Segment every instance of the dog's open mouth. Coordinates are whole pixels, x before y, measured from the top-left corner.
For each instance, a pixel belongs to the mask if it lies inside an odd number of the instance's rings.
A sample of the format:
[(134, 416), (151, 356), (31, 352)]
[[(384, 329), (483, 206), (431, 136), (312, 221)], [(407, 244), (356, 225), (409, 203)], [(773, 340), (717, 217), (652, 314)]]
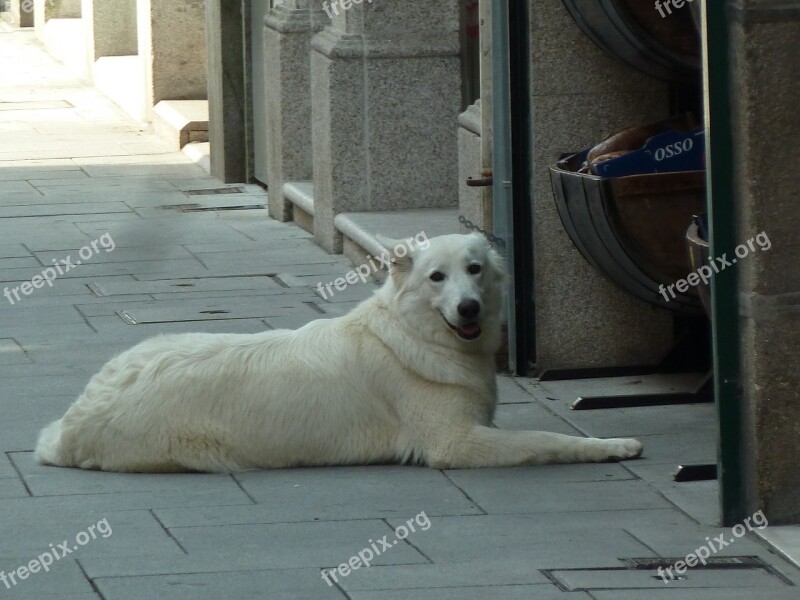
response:
[(469, 322), (458, 325), (454, 325), (440, 312), (441, 316), (445, 322), (452, 330), (456, 332), (459, 337), (465, 340), (470, 341), (478, 338), (481, 334), (481, 328), (479, 322)]

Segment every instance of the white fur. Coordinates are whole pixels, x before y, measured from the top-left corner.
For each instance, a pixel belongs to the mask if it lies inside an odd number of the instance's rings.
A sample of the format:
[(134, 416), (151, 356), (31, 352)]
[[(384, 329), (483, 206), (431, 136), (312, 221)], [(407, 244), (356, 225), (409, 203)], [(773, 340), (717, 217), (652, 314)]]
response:
[[(500, 342), (501, 291), (504, 278), (502, 260), (480, 235), (448, 235), (432, 239), (427, 250), (416, 249), (411, 257), (396, 258), (388, 281), (377, 293), (341, 318), (314, 321), (297, 330), (268, 331), (250, 335), (204, 333), (165, 335), (149, 339), (112, 359), (94, 376), (63, 418), (42, 429), (35, 455), (42, 464), (119, 471), (149, 472), (190, 470), (218, 472), (257, 468), (415, 461), (439, 469), (618, 460), (640, 456), (643, 447), (633, 439), (602, 440), (531, 431), (504, 431), (491, 426), (497, 398), (494, 357)], [(457, 304), (466, 298), (479, 301), (481, 336), (466, 342), (446, 322), (461, 325)], [(434, 270), (446, 275), (442, 282), (429, 279)], [(481, 273), (467, 273), (468, 265), (480, 265)]]

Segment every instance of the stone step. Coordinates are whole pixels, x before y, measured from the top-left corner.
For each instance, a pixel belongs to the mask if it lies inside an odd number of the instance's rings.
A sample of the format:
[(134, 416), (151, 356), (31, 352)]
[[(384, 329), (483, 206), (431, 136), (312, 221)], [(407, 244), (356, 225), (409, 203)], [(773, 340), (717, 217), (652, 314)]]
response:
[(182, 147), (182, 152), (192, 160), (205, 171), (210, 174), (210, 142), (191, 142)]
[(153, 110), (151, 128), (171, 146), (179, 150), (191, 142), (208, 142), (209, 109), (207, 100), (165, 100), (157, 103)]
[[(394, 239), (405, 239), (423, 234), (429, 238), (443, 234), (459, 233), (458, 210), (454, 209), (420, 209), (374, 212), (343, 213), (336, 216), (334, 222), (337, 229), (343, 236), (343, 254), (355, 264), (363, 264), (368, 260), (368, 256), (377, 256), (386, 250), (375, 237), (376, 233)], [(380, 271), (376, 273), (377, 280), (383, 280), (386, 272)]]
[(144, 63), (141, 57), (137, 55), (129, 55), (127, 56), (111, 56), (98, 58), (94, 66), (94, 83), (97, 88), (137, 122), (145, 122), (147, 118), (147, 108), (145, 98), (145, 74)]
[(65, 65), (73, 74), (82, 79), (86, 79), (90, 77), (83, 22), (81, 18), (53, 18), (43, 24), (40, 30), (42, 42), (47, 52)]
[[(422, 234), (428, 237), (459, 232), (458, 217), (458, 209), (422, 209), (387, 211), (343, 213), (336, 216), (334, 222), (337, 229), (343, 236), (343, 254), (355, 264), (364, 264), (370, 256), (380, 255), (385, 249), (374, 235), (380, 234), (390, 238), (405, 239)], [(312, 181), (285, 182), (282, 191), (284, 198), (292, 203), (294, 220), (296, 224), (310, 233), (314, 233), (314, 186)], [(374, 275), (381, 282), (385, 276), (385, 272), (380, 271)]]
[(284, 182), (282, 193), (285, 199), (289, 201), (293, 204), (293, 220), (299, 226), (310, 233), (314, 234), (314, 203), (313, 194), (314, 186), (312, 181)]

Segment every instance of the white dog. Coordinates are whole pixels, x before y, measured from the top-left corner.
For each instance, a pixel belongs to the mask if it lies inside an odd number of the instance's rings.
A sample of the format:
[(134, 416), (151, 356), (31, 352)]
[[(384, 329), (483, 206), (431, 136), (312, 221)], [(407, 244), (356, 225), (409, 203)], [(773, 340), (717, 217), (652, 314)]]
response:
[[(441, 236), (427, 241), (428, 246), (394, 258), (390, 276), (380, 290), (344, 317), (314, 321), (297, 330), (279, 330), (253, 334), (174, 334), (149, 339), (109, 361), (62, 418), (46, 427), (40, 434), (35, 456), (43, 464), (115, 471), (144, 472), (187, 471), (227, 472), (241, 469), (399, 462), (413, 461), (435, 468), (463, 468), (619, 460), (639, 457), (643, 446), (634, 439), (596, 439), (533, 431), (507, 431), (491, 426), (496, 403), (495, 354), (500, 342), (501, 291), (505, 275), (501, 258), (479, 234)], [(396, 240), (380, 240), (386, 247), (399, 247)]]

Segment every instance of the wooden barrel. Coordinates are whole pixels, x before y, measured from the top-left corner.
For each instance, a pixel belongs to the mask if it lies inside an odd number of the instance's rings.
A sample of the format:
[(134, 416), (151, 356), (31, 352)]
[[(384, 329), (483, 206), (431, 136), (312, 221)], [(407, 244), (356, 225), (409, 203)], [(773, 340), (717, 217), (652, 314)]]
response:
[(573, 154), (563, 159), (550, 169), (556, 205), (563, 225), (574, 244), (586, 259), (604, 275), (630, 293), (652, 304), (680, 314), (697, 315), (703, 313), (696, 289), (691, 287), (683, 294), (673, 286), (675, 297), (663, 291), (678, 280), (686, 278), (690, 270), (685, 241), (686, 227), (694, 215), (705, 210), (705, 171), (697, 171), (636, 175), (627, 177), (607, 178), (577, 171), (580, 167), (580, 154)]
[[(693, 13), (694, 7), (689, 0), (678, 10), (668, 3), (659, 10), (654, 2), (639, 0), (563, 0), (564, 5), (578, 25), (598, 46), (618, 59), (649, 75), (671, 82), (698, 84), (700, 75), (701, 61), (701, 47), (700, 38), (694, 22)], [(700, 0), (693, 1), (699, 5)]]

